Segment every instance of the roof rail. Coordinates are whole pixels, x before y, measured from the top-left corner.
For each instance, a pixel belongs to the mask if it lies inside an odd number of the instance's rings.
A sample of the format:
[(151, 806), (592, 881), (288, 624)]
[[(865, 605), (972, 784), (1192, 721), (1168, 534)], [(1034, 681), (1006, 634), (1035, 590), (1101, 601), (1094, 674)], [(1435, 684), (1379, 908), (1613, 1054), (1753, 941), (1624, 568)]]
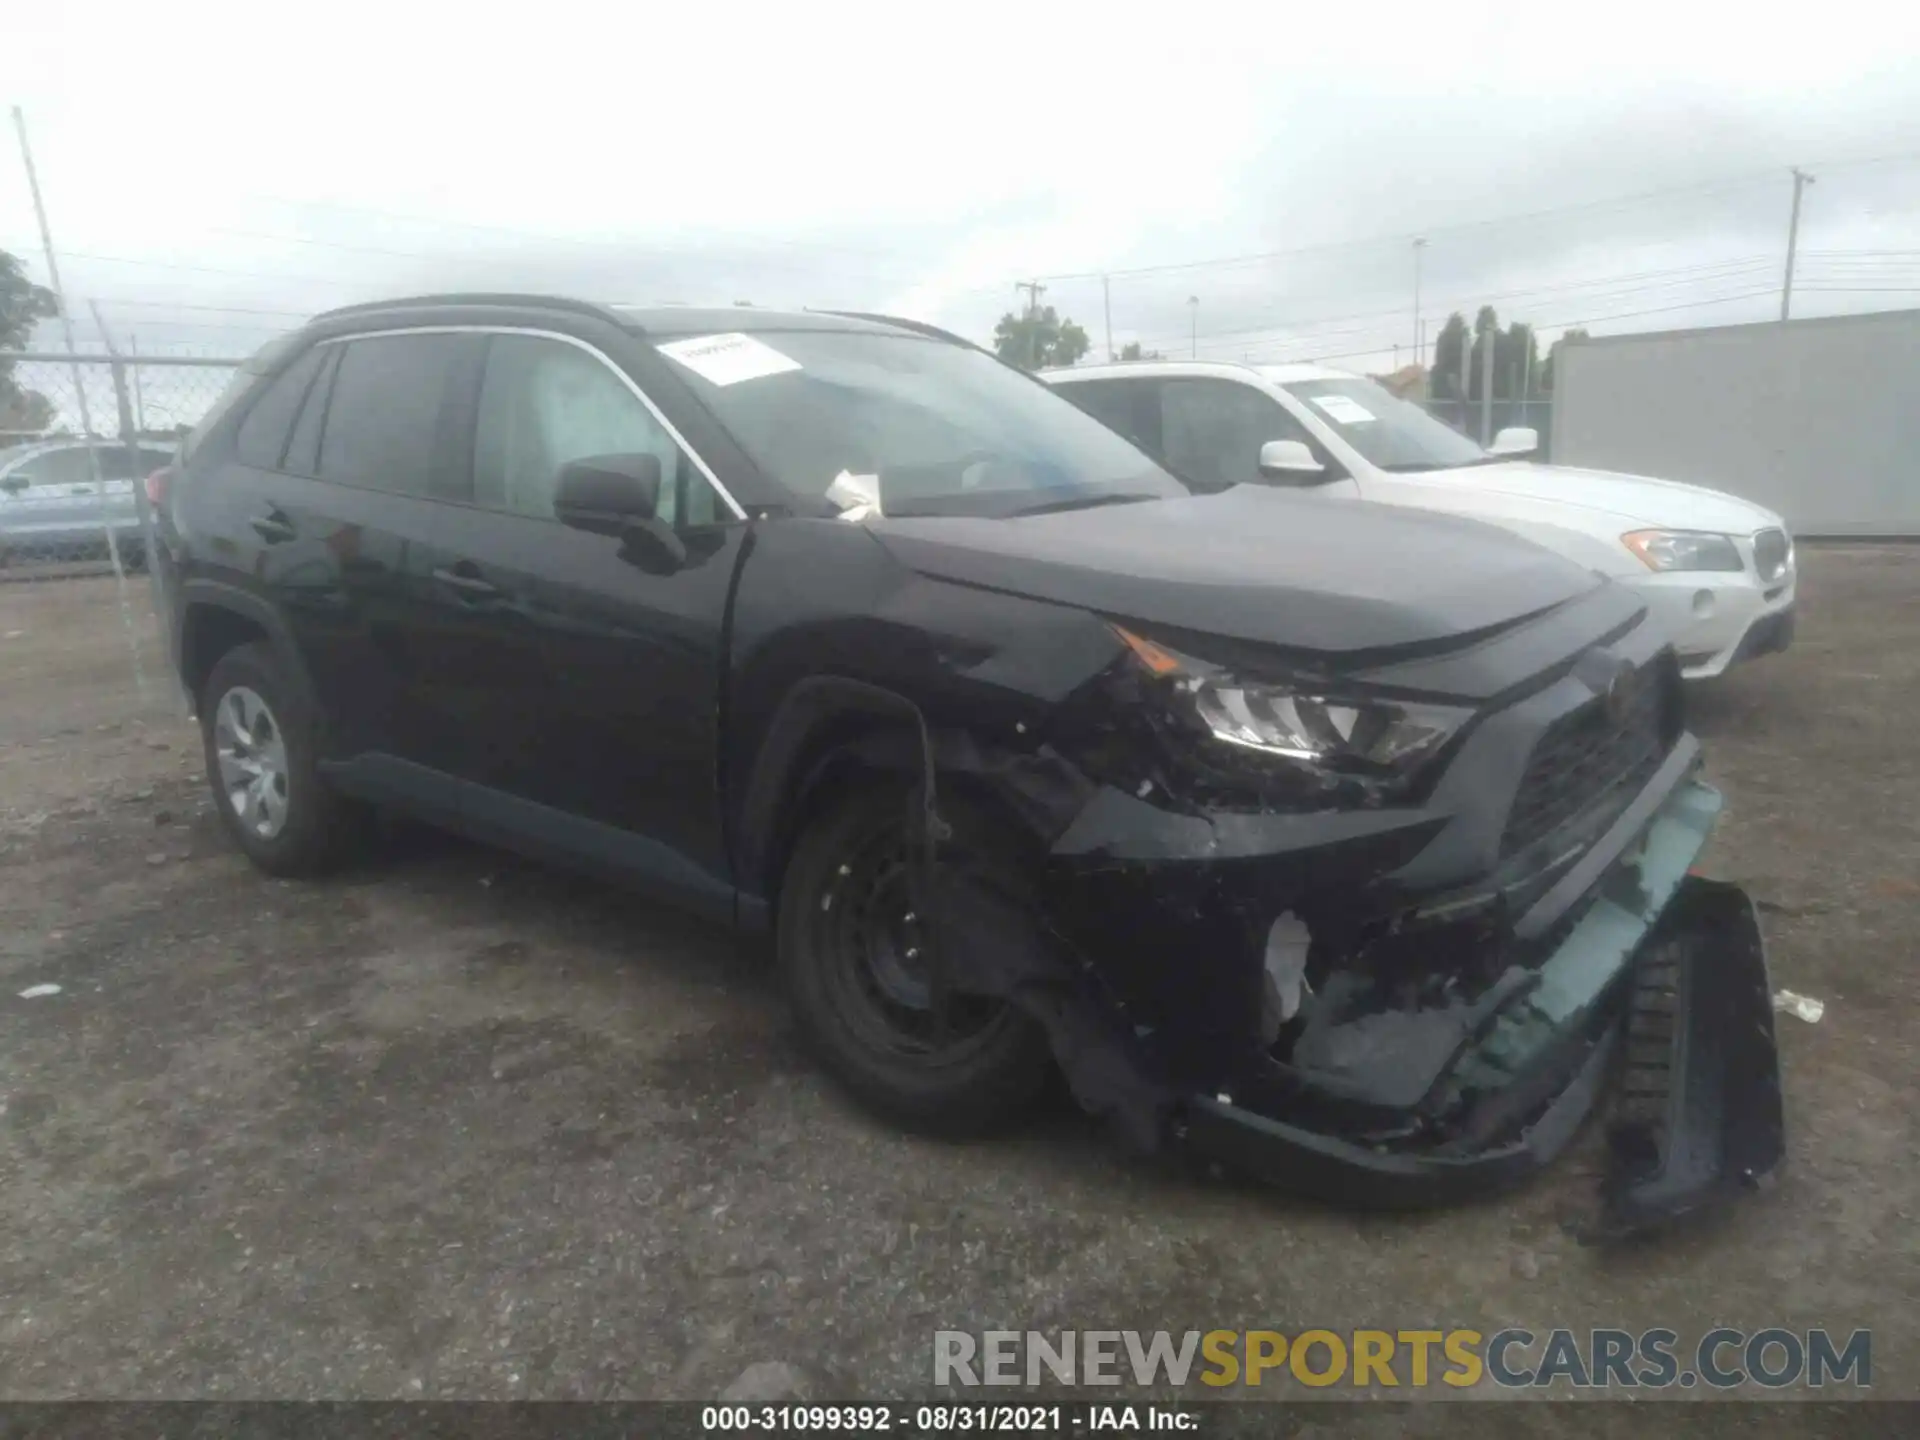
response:
[(928, 337), (976, 349), (982, 348), (973, 342), (954, 333), (928, 323), (880, 313), (839, 310), (820, 310), (811, 312), (889, 325)]
[(607, 318), (613, 314), (608, 307), (597, 303), (556, 296), (518, 293), (477, 292), (440, 294), (400, 297), (345, 306), (322, 312), (314, 317), (315, 321), (431, 305), (523, 305), (567, 310)]

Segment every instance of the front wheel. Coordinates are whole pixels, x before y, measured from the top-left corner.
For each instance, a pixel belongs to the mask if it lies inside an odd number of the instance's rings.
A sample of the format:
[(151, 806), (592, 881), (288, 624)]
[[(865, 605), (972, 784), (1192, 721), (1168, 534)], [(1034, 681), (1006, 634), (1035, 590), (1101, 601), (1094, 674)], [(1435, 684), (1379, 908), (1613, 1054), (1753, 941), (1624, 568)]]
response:
[[(1052, 1063), (1045, 1032), (1036, 1021), (1006, 1000), (948, 986), (943, 1019), (936, 1015), (929, 967), (928, 920), (916, 912), (909, 876), (916, 842), (906, 787), (882, 785), (856, 793), (815, 820), (800, 837), (782, 882), (777, 939), (780, 965), (799, 1026), (824, 1067), (864, 1104), (911, 1128), (945, 1134), (975, 1133), (1006, 1123), (1027, 1110), (1046, 1081)], [(1004, 866), (1008, 846), (991, 847), (991, 823), (969, 808), (948, 805), (956, 834), (941, 849), (941, 865)]]

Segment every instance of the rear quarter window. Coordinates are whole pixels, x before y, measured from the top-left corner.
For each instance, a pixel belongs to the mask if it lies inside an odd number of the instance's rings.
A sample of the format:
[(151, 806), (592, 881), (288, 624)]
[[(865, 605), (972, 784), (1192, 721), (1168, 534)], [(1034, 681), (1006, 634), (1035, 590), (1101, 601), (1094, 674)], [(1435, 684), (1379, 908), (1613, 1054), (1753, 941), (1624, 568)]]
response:
[(182, 442), (179, 459), (186, 461), (226, 418), (236, 404), (277, 368), (282, 357), (299, 343), (297, 336), (277, 339), (263, 347), (235, 373), (223, 390)]
[(235, 442), (236, 456), (242, 463), (259, 469), (274, 470), (281, 468), (293, 424), (324, 356), (321, 348), (310, 351), (269, 383), (250, 407), (240, 423)]

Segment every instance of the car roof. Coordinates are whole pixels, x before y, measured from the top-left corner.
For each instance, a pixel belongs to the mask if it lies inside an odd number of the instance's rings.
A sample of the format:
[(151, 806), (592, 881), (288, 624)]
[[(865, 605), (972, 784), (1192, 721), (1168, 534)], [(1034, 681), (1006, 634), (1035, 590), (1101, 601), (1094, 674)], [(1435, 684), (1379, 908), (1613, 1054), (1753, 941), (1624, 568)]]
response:
[(443, 309), (467, 312), (490, 308), (545, 309), (600, 318), (649, 337), (671, 338), (724, 333), (823, 331), (880, 334), (910, 334), (962, 343), (960, 338), (919, 322), (888, 316), (841, 311), (768, 309), (757, 306), (628, 305), (604, 304), (555, 295), (492, 293), (461, 293), (400, 297), (339, 308), (316, 315), (311, 323), (335, 328), (335, 322), (350, 319), (376, 320), (388, 312), (406, 312), (406, 324), (432, 323), (432, 311)]
[(765, 309), (755, 306), (713, 307), (680, 306), (618, 307), (613, 309), (623, 322), (647, 335), (664, 337), (733, 333), (816, 331), (888, 334), (926, 333), (925, 328), (887, 317), (827, 311)]
[(1308, 363), (1278, 364), (1192, 360), (1186, 361), (1127, 361), (1090, 365), (1041, 372), (1039, 378), (1054, 383), (1133, 376), (1161, 377), (1204, 376), (1281, 384), (1312, 380), (1334, 380), (1359, 378), (1350, 372)]

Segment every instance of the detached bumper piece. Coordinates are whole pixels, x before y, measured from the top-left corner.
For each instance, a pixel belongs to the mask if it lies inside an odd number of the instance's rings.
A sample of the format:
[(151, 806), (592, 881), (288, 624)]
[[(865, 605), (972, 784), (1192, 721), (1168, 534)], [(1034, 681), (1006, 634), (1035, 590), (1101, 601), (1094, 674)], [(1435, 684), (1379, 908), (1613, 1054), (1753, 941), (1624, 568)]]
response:
[(1374, 1064), (1317, 1081), (1313, 1064), (1297, 1069), (1304, 1104), (1254, 1111), (1226, 1094), (1190, 1097), (1181, 1118), (1187, 1146), (1207, 1157), (1285, 1188), (1351, 1207), (1414, 1208), (1447, 1204), (1510, 1187), (1555, 1160), (1611, 1086), (1618, 1089), (1609, 1132), (1613, 1159), (1600, 1234), (1618, 1237), (1684, 1216), (1750, 1188), (1777, 1167), (1785, 1153), (1781, 1094), (1763, 943), (1751, 904), (1740, 889), (1687, 874), (1720, 808), (1716, 791), (1690, 782), (1663, 804), (1637, 855), (1607, 876), (1594, 900), (1535, 971), (1499, 987), (1492, 1013), (1479, 1009), (1443, 1068), (1415, 1094), (1402, 1090), (1399, 1133), (1336, 1133), (1345, 1127), (1294, 1124), (1333, 1086), (1350, 1094), (1378, 1074), (1377, 1103), (1408, 1068), (1409, 1048), (1397, 1043)]
[(1606, 1228), (1624, 1235), (1682, 1217), (1759, 1185), (1785, 1158), (1785, 1124), (1769, 985), (1760, 930), (1750, 899), (1734, 885), (1691, 878), (1677, 897), (1637, 966), (1625, 1030), (1625, 1063), (1609, 1134), (1615, 1163), (1606, 1187)]

